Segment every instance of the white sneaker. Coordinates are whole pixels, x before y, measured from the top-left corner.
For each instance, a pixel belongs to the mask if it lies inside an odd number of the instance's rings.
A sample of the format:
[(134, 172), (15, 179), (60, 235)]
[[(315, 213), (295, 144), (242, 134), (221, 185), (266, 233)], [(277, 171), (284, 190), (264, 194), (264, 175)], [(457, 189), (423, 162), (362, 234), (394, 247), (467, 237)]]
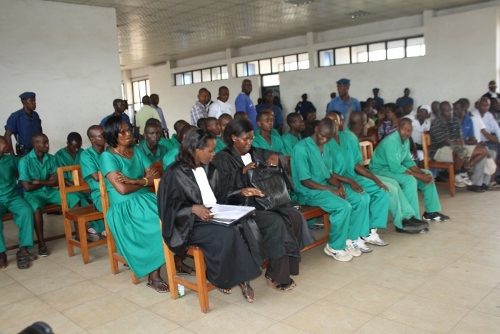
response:
[(459, 174), (458, 173), (455, 177), (455, 181), (454, 182), (456, 187), (466, 187), (466, 185), (463, 180), (462, 176)]
[(101, 231), (101, 235), (105, 238), (107, 237), (107, 233), (105, 229), (102, 233)]
[(359, 238), (358, 239), (353, 241), (354, 246), (362, 252), (360, 253), (368, 253), (373, 251), (372, 249), (367, 246), (366, 245), (363, 239)]
[(358, 257), (361, 256), (362, 253), (361, 252), (357, 247), (352, 240), (348, 239), (346, 241), (346, 251), (351, 255), (354, 257)]
[(365, 242), (371, 244), (379, 246), (385, 246), (389, 244), (389, 243), (385, 241), (380, 238), (377, 232), (377, 229), (371, 229), (371, 234), (366, 237), (363, 238)]
[(462, 177), (462, 181), (465, 185), (469, 186), (473, 185), (472, 181), (469, 178), (467, 174), (468, 173), (461, 173), (460, 176)]
[(344, 250), (335, 250), (331, 248), (327, 243), (324, 249), (324, 253), (332, 257), (336, 260), (342, 262), (347, 262), (352, 260), (352, 256), (347, 252)]

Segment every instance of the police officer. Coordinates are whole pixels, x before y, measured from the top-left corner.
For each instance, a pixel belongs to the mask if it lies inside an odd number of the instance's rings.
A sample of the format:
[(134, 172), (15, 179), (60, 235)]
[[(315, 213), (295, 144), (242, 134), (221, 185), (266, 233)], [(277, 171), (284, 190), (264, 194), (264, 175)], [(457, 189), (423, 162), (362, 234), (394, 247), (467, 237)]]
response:
[[(32, 150), (31, 137), (36, 134), (42, 133), (41, 120), (37, 112), (35, 111), (36, 107), (36, 94), (32, 92), (25, 92), (19, 96), (23, 105), (23, 108), (11, 114), (5, 126), (5, 139), (7, 140), (10, 152), (13, 155), (17, 153), (18, 156), (24, 156)], [(11, 137), (13, 134), (17, 142), (16, 147), (16, 153), (14, 151)]]

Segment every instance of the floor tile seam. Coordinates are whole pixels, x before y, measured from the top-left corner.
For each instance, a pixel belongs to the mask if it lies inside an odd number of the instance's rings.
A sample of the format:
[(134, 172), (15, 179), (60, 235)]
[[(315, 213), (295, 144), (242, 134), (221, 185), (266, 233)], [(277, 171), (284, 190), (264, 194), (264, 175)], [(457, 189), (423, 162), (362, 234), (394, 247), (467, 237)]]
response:
[[(324, 301), (334, 305), (349, 309), (356, 312), (361, 312), (372, 317), (374, 317), (378, 315), (361, 310), (346, 305), (340, 304), (339, 303), (324, 299), (326, 296), (316, 301)], [(285, 320), (284, 318), (283, 320)], [(385, 312), (385, 309), (384, 310)]]
[(463, 320), (464, 319), (474, 310), (472, 309), (471, 309), (451, 328), (450, 329), (447, 333), (451, 333), (456, 327), (460, 325), (460, 324)]
[[(484, 266), (490, 267), (491, 268), (500, 269), (500, 264), (497, 266), (487, 264), (471, 260), (466, 259), (462, 259), (460, 258), (456, 260), (458, 261), (459, 260), (465, 262), (473, 264), (478, 264)], [(499, 281), (500, 283), (500, 280)]]
[(382, 315), (378, 315), (378, 317), (382, 318), (389, 321), (395, 322), (399, 324), (413, 328), (417, 330), (422, 331), (428, 333), (433, 333), (415, 326), (399, 321), (398, 320), (389, 318)]

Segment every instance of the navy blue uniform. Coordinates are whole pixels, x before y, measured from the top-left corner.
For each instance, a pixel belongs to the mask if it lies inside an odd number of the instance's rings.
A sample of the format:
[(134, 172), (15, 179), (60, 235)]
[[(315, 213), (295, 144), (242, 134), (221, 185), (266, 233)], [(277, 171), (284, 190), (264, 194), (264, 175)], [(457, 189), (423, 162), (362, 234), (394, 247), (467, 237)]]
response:
[(7, 121), (5, 128), (5, 130), (10, 130), (14, 135), (18, 144), (20, 145), (24, 145), (25, 150), (24, 153), (18, 151), (17, 154), (25, 155), (33, 148), (31, 142), (31, 137), (42, 132), (41, 123), (41, 119), (36, 111), (32, 111), (32, 115), (31, 117), (23, 110), (25, 109), (21, 109), (11, 114)]

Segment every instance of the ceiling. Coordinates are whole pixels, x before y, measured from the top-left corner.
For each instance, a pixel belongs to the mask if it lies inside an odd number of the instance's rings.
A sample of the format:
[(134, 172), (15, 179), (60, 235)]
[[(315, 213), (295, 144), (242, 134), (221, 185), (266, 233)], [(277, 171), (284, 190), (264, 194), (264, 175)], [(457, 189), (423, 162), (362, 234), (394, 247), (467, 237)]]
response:
[[(310, 3), (297, 6), (290, 5), (281, 0), (45, 0), (60, 2), (116, 8), (121, 69), (132, 69), (160, 63), (170, 60), (177, 60), (250, 45), (316, 32), (418, 14), (430, 9), (437, 10), (489, 1), (487, 0), (314, 0)], [(361, 10), (370, 14), (354, 18), (350, 17)]]

